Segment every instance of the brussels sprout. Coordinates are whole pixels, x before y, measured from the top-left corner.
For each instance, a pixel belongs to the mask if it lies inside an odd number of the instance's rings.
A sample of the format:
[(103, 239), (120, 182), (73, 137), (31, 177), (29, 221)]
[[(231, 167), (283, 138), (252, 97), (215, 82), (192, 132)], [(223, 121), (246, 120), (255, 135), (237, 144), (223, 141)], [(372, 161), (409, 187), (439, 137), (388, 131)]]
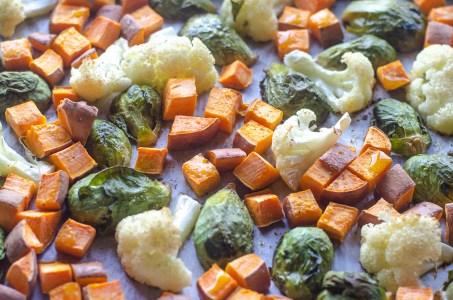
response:
[(332, 243), (324, 231), (318, 228), (312, 227), (298, 227), (287, 232), (281, 239), (274, 253), (272, 268), (272, 276), (275, 283), (280, 290), (289, 297), (296, 300), (312, 299), (320, 289), (323, 278), (327, 271), (329, 271), (332, 265), (334, 252)]
[(377, 281), (365, 273), (351, 272), (343, 272), (329, 271), (324, 277), (322, 284), (323, 291), (317, 296), (316, 300), (387, 300), (386, 291), (378, 285)]
[(354, 40), (336, 45), (329, 48), (320, 53), (316, 58), (317, 63), (327, 68), (335, 70), (342, 70), (346, 68), (346, 66), (342, 61), (342, 56), (348, 52), (360, 52), (369, 59), (373, 66), (374, 71), (379, 67), (397, 60), (397, 55), (395, 49), (386, 41), (372, 35), (365, 35)]
[(200, 262), (204, 269), (208, 269), (215, 263), (221, 267), (225, 267), (227, 263), (237, 258), (246, 254), (252, 253), (253, 249), (253, 222), (245, 206), (236, 192), (234, 184), (228, 184), (227, 186), (208, 198), (201, 212), (194, 229), (194, 241), (197, 255)]
[(4, 113), (7, 108), (13, 106), (32, 100), (43, 113), (49, 105), (51, 97), (51, 92), (46, 82), (37, 75), (28, 71), (26, 72), (0, 72), (0, 114), (4, 117)]
[(109, 116), (110, 121), (121, 129), (131, 138), (137, 141), (139, 146), (148, 146), (156, 143), (161, 129), (162, 123), (161, 117), (162, 113), (161, 108), (161, 99), (159, 95), (155, 90), (148, 86), (132, 85), (129, 89), (124, 92), (119, 98), (115, 99), (111, 109), (112, 115)]
[(409, 157), (415, 155), (424, 153), (431, 143), (431, 137), (429, 132), (423, 123), (421, 118), (414, 109), (409, 104), (393, 99), (384, 99), (377, 103), (373, 110), (374, 118), (371, 123), (381, 129), (390, 139), (392, 146), (392, 152)]
[(343, 20), (346, 26), (346, 30), (351, 33), (359, 35), (368, 34), (372, 34), (385, 40), (391, 44), (397, 51), (406, 52), (417, 50), (422, 46), (426, 25), (426, 20), (421, 10), (412, 1), (392, 0), (362, 0), (352, 2), (348, 5), (343, 14)]
[(215, 13), (217, 8), (210, 0), (149, 0), (149, 5), (165, 18), (172, 19), (186, 19), (194, 15), (203, 13), (208, 12)]
[(275, 107), (283, 111), (285, 119), (295, 115), (297, 111), (304, 108), (313, 111), (316, 116), (316, 124), (320, 125), (324, 123), (330, 112), (330, 107), (327, 103), (327, 99), (323, 91), (316, 86), (306, 75), (300, 73), (292, 72), (284, 64), (274, 63), (265, 72), (267, 76), (263, 80), (260, 85), (261, 89), (261, 93), (263, 100)]
[(453, 157), (441, 154), (426, 155), (422, 154), (420, 155), (414, 156), (407, 160), (404, 166), (404, 169), (414, 181), (416, 183), (414, 195), (414, 201), (417, 202), (429, 201), (443, 207), (448, 203), (453, 202)]
[(117, 224), (125, 217), (141, 213), (151, 209), (160, 209), (168, 204), (171, 198), (171, 189), (169, 185), (150, 179), (143, 174), (131, 168), (119, 166), (115, 166), (90, 175), (75, 183), (69, 191), (68, 196), (68, 206), (71, 218), (83, 223), (88, 224), (96, 228), (100, 234), (108, 234), (114, 232)]
[(251, 65), (255, 63), (258, 57), (248, 46), (245, 42), (235, 31), (222, 21), (218, 15), (212, 14), (205, 14), (192, 17), (187, 22), (182, 28), (179, 34), (192, 39), (196, 37), (202, 41), (211, 52), (215, 59), (217, 65), (224, 65), (229, 64), (237, 60), (243, 61), (246, 65)]
[(441, 299), (449, 300), (453, 299), (453, 270), (450, 270), (448, 273), (448, 277), (446, 281), (443, 284), (442, 288), (436, 293), (435, 298), (436, 299), (440, 300)]
[(92, 157), (98, 164), (100, 168), (112, 167), (118, 165), (125, 166), (129, 166), (132, 153), (132, 147), (125, 133), (113, 124), (107, 121), (101, 120), (96, 120), (93, 125), (91, 132), (86, 145), (87, 150)]

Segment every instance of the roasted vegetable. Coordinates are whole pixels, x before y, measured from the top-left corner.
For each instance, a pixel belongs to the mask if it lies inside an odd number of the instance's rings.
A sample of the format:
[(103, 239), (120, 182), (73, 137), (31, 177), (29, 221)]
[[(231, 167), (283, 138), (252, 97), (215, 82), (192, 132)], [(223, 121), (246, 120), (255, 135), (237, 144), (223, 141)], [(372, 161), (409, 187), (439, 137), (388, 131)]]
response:
[(442, 154), (435, 154), (431, 155), (419, 155), (412, 157), (405, 162), (404, 169), (414, 181), (416, 185), (414, 195), (414, 201), (417, 202), (429, 201), (443, 207), (445, 204), (453, 202), (453, 157)]
[(368, 34), (372, 34), (385, 40), (391, 44), (397, 51), (404, 52), (408, 52), (420, 49), (423, 43), (426, 21), (422, 11), (411, 1), (389, 0), (363, 0), (359, 1), (354, 1), (349, 4), (344, 12), (342, 17), (348, 32), (358, 35)]
[(377, 281), (365, 273), (353, 272), (345, 272), (329, 271), (324, 277), (322, 284), (323, 291), (317, 296), (316, 300), (360, 300), (364, 299), (371, 300), (385, 300), (387, 299), (385, 290), (378, 285)]
[(180, 35), (185, 36), (191, 39), (197, 37), (208, 47), (215, 59), (217, 65), (224, 65), (232, 63), (238, 59), (247, 65), (251, 65), (255, 63), (258, 58), (252, 51), (241, 37), (237, 33), (221, 20), (219, 16), (215, 14), (206, 14), (204, 15), (198, 15), (193, 17), (188, 20), (179, 33)]
[(161, 99), (159, 95), (155, 90), (148, 86), (132, 85), (129, 89), (116, 99), (111, 108), (112, 115), (108, 118), (117, 126), (121, 129), (131, 138), (137, 141), (139, 146), (148, 146), (156, 143), (158, 137), (160, 132), (162, 123), (161, 118)]
[(214, 13), (216, 12), (216, 6), (209, 0), (149, 0), (149, 5), (165, 18), (172, 19), (186, 19), (194, 15), (203, 13), (207, 12)]
[(261, 93), (263, 100), (275, 107), (283, 111), (285, 119), (289, 118), (302, 108), (309, 109), (315, 113), (316, 117), (316, 124), (319, 125), (324, 123), (328, 116), (330, 111), (330, 107), (327, 103), (327, 98), (323, 91), (316, 86), (310, 78), (302, 74), (293, 72), (283, 64), (273, 63), (268, 70), (265, 71), (266, 75), (265, 79), (260, 83)]
[[(5, 243), (5, 233), (3, 229), (1, 227), (0, 229), (0, 263), (4, 259), (6, 254)], [(3, 276), (4, 271), (2, 265), (0, 265), (0, 278), (4, 277)]]
[(3, 118), (6, 108), (31, 100), (35, 102), (36, 106), (42, 111), (46, 110), (50, 102), (51, 96), (51, 92), (46, 82), (37, 75), (27, 71), (28, 72), (0, 72), (0, 113)]
[(272, 274), (274, 282), (281, 291), (289, 297), (296, 300), (312, 299), (320, 289), (323, 278), (326, 273), (331, 267), (333, 260), (333, 246), (327, 235), (321, 229), (310, 227), (298, 227), (286, 233), (281, 239), (274, 253), (272, 268)]
[(234, 184), (230, 184), (207, 199), (195, 226), (194, 233), (194, 241), (198, 259), (205, 270), (209, 269), (214, 262), (223, 268), (229, 262), (246, 254), (252, 253), (253, 249), (253, 222), (245, 206), (236, 192)]
[(125, 133), (113, 124), (107, 121), (101, 120), (96, 120), (92, 128), (86, 147), (88, 152), (97, 163), (100, 168), (112, 167), (118, 165), (125, 166), (129, 166), (132, 153), (132, 147)]
[(90, 225), (96, 228), (100, 234), (105, 234), (112, 233), (115, 229), (117, 224), (124, 218), (128, 216), (137, 214), (152, 209), (159, 209), (168, 204), (171, 197), (171, 188), (166, 184), (151, 180), (141, 173), (129, 168), (120, 166), (116, 166), (88, 176), (74, 184), (69, 192), (68, 201), (68, 205), (71, 217), (79, 222)]
[(431, 143), (431, 137), (421, 118), (418, 114), (409, 104), (393, 99), (385, 99), (380, 101), (379, 101), (373, 109), (374, 117), (371, 123), (381, 129), (390, 139), (392, 146), (392, 152), (400, 154), (409, 157), (415, 155), (424, 153)]
[(320, 53), (316, 58), (317, 63), (327, 68), (335, 70), (342, 70), (346, 68), (346, 66), (342, 61), (343, 55), (348, 52), (359, 52), (369, 59), (373, 66), (374, 71), (379, 67), (395, 61), (397, 57), (395, 49), (386, 41), (373, 35), (368, 35), (368, 34), (354, 40), (333, 46)]

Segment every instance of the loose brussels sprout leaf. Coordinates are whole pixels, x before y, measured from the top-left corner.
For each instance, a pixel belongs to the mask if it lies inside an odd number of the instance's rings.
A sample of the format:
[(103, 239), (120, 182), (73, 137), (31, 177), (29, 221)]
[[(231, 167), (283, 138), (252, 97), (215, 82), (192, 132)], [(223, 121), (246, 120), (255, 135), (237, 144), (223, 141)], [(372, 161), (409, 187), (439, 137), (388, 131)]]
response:
[(253, 222), (244, 204), (239, 197), (233, 184), (229, 184), (206, 200), (194, 229), (194, 241), (197, 255), (200, 262), (204, 269), (209, 269), (215, 263), (221, 267), (225, 267), (227, 263), (239, 257), (253, 252)]
[(281, 291), (289, 297), (296, 300), (312, 299), (320, 289), (324, 275), (330, 270), (333, 260), (333, 246), (329, 238), (323, 230), (313, 227), (298, 227), (287, 232), (281, 239), (274, 253), (272, 268), (272, 274), (274, 282)]
[(324, 277), (322, 284), (323, 291), (317, 296), (316, 300), (360, 300), (364, 299), (371, 300), (387, 300), (386, 291), (378, 285), (377, 281), (365, 273), (353, 272), (343, 272), (329, 271)]
[(91, 132), (86, 145), (87, 150), (92, 157), (98, 164), (100, 168), (112, 167), (118, 165), (125, 166), (129, 166), (132, 153), (132, 148), (127, 136), (122, 130), (110, 122), (102, 120), (96, 120), (93, 125)]
[(161, 129), (162, 123), (161, 117), (162, 113), (161, 108), (161, 99), (159, 95), (155, 90), (148, 86), (133, 85), (118, 98), (114, 102), (111, 109), (112, 115), (109, 116), (110, 121), (124, 131), (128, 136), (137, 141), (139, 146), (148, 146), (156, 143)]
[(386, 41), (372, 35), (365, 35), (354, 40), (342, 43), (331, 47), (320, 53), (316, 58), (316, 62), (324, 67), (335, 70), (342, 70), (346, 69), (346, 65), (342, 61), (342, 56), (348, 52), (359, 52), (369, 59), (373, 66), (373, 69), (376, 71), (378, 67), (382, 66), (397, 60), (397, 55), (395, 49)]
[(215, 13), (217, 8), (210, 0), (149, 0), (149, 5), (165, 18), (172, 19), (186, 19), (197, 14), (207, 13), (205, 12)]
[(423, 123), (421, 118), (413, 108), (409, 104), (393, 99), (386, 99), (379, 101), (373, 110), (374, 118), (371, 123), (381, 129), (390, 139), (392, 146), (392, 152), (409, 157), (424, 153), (431, 143), (431, 137), (429, 132)]
[(32, 100), (41, 111), (45, 111), (49, 105), (51, 97), (51, 92), (46, 82), (37, 75), (29, 71), (25, 72), (0, 72), (0, 113), (3, 117), (6, 109), (13, 106)]
[(407, 160), (404, 166), (404, 169), (416, 183), (414, 195), (414, 201), (417, 202), (429, 201), (443, 207), (448, 203), (453, 202), (453, 157), (441, 154), (426, 155), (422, 154), (414, 156)]
[(273, 63), (268, 70), (265, 70), (266, 76), (260, 84), (261, 93), (263, 100), (275, 107), (283, 111), (285, 119), (294, 115), (301, 109), (308, 109), (314, 112), (316, 116), (316, 124), (320, 125), (325, 122), (330, 112), (330, 107), (327, 103), (326, 95), (304, 74), (293, 72), (283, 64)]
[(151, 209), (159, 209), (167, 205), (171, 198), (171, 188), (167, 184), (152, 180), (134, 169), (120, 166), (115, 166), (94, 174), (92, 174), (77, 182), (73, 186), (70, 190), (68, 195), (68, 206), (71, 218), (83, 223), (88, 224), (96, 228), (100, 234), (108, 234), (114, 232), (117, 224), (125, 217), (141, 213)]
[(217, 65), (224, 65), (232, 63), (237, 60), (243, 61), (246, 65), (251, 65), (255, 63), (258, 57), (248, 46), (245, 42), (235, 31), (222, 21), (218, 15), (212, 14), (206, 14), (204, 15), (200, 15), (190, 18), (181, 30), (179, 34), (192, 39), (196, 37), (202, 41), (211, 52), (215, 59)]
[(397, 51), (404, 52), (408, 52), (416, 50), (422, 46), (426, 25), (426, 20), (421, 10), (412, 1), (390, 0), (362, 0), (360, 1), (354, 1), (349, 4), (345, 10), (342, 17), (348, 32), (359, 35), (368, 34), (372, 34), (385, 40), (391, 44)]

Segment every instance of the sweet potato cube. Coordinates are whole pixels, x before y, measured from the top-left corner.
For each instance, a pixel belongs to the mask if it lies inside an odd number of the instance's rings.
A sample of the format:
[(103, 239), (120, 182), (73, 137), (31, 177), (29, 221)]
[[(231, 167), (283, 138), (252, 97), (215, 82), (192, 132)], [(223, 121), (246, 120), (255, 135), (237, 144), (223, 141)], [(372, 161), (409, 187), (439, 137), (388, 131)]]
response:
[(33, 197), (34, 194), (36, 190), (36, 184), (32, 181), (24, 178), (12, 173), (9, 173), (3, 186), (2, 185), (2, 189), (6, 189), (12, 191), (17, 192), (26, 196), (27, 205)]
[(23, 294), (13, 288), (9, 287), (5, 285), (0, 284), (0, 299), (17, 300), (25, 300), (27, 299), (26, 295)]
[(279, 178), (279, 175), (276, 169), (268, 162), (256, 152), (251, 152), (243, 162), (238, 166), (234, 170), (234, 175), (246, 186), (253, 191), (261, 189), (269, 185)]
[(91, 48), (90, 41), (73, 27), (70, 27), (59, 34), (55, 40), (53, 46), (53, 50), (59, 54), (63, 59), (65, 67), (69, 67), (74, 60), (82, 54)]
[(169, 292), (163, 292), (162, 295), (156, 300), (190, 300), (192, 299), (188, 296), (177, 294), (176, 294)]
[(404, 86), (410, 82), (410, 80), (401, 62), (399, 60), (380, 67), (377, 70), (377, 76), (379, 81), (385, 90), (392, 91)]
[(127, 300), (124, 294), (119, 280), (115, 280), (110, 282), (90, 284), (83, 288), (82, 292), (83, 294), (83, 299), (90, 300), (112, 299), (119, 300)]
[(28, 39), (32, 47), (37, 50), (41, 52), (45, 52), (47, 50), (51, 48), (56, 36), (55, 34), (51, 34), (36, 32), (32, 33), (28, 36)]
[(69, 186), (69, 177), (67, 173), (60, 170), (50, 174), (42, 174), (40, 182), (36, 199), (36, 205), (38, 209), (45, 211), (52, 211), (61, 209), (67, 194)]
[(201, 155), (203, 154), (198, 154), (190, 160), (186, 162), (182, 165), (182, 171), (185, 178), (187, 182), (197, 196), (202, 196), (210, 192), (216, 188), (220, 183), (220, 175), (214, 165), (208, 160)]
[(399, 287), (397, 291), (395, 300), (433, 300), (434, 296), (433, 292), (431, 288), (417, 287)]
[(52, 300), (82, 300), (82, 296), (81, 289), (79, 284), (75, 282), (69, 282), (55, 288), (50, 291), (49, 292), (49, 299)]
[(26, 220), (28, 224), (35, 234), (38, 239), (44, 246), (40, 249), (35, 250), (38, 254), (42, 253), (45, 249), (52, 241), (58, 228), (62, 213), (61, 211), (49, 212), (45, 212), (33, 210), (29, 210), (18, 213), (18, 220)]
[(445, 206), (445, 215), (446, 223), (445, 221), (446, 227), (446, 239), (450, 245), (451, 244), (453, 243), (453, 203), (447, 203)]
[(84, 60), (89, 59), (93, 60), (97, 58), (98, 58), (98, 54), (96, 50), (97, 49), (91, 48), (83, 53), (78, 57), (71, 63), (71, 67), (76, 69), (80, 67)]
[(144, 32), (145, 32), (144, 28), (134, 17), (129, 14), (125, 14), (122, 18), (120, 22), (121, 30), (121, 36), (125, 38), (128, 42), (129, 46), (140, 45), (138, 44), (143, 44), (145, 40)]
[(111, 5), (107, 5), (103, 6), (97, 11), (96, 18), (102, 16), (116, 22), (120, 22), (122, 15), (122, 7), (119, 5), (114, 5), (114, 3)]
[(33, 249), (36, 251), (37, 249), (41, 249), (43, 246), (25, 220), (20, 221), (8, 235), (5, 241), (6, 254), (8, 258), (9, 262), (13, 263)]
[(400, 214), (394, 209), (392, 204), (381, 198), (378, 202), (368, 209), (362, 210), (358, 218), (358, 225), (361, 227), (367, 224), (379, 224), (383, 222), (380, 218), (382, 214), (386, 214), (390, 213), (392, 217), (398, 217)]
[(8, 41), (4, 41), (0, 43), (1, 52), (1, 56), (3, 63), (4, 69), (7, 71), (18, 71), (29, 70), (29, 63), (33, 60), (30, 43), (27, 39), (23, 38), (23, 39), (12, 40)]
[(198, 96), (196, 91), (195, 78), (185, 78), (181, 79), (179, 78), (169, 79), (167, 82), (164, 93), (163, 102), (163, 119), (167, 121), (174, 120), (176, 116), (182, 115), (185, 116), (193, 116), (196, 107), (197, 101)]
[(438, 205), (431, 202), (422, 202), (415, 205), (404, 212), (403, 215), (407, 215), (414, 214), (422, 216), (426, 216), (435, 218), (439, 221), (442, 216), (443, 212), (443, 208)]
[(264, 300), (293, 300), (289, 298), (281, 295), (266, 295), (264, 298)]
[(79, 141), (71, 146), (63, 150), (49, 156), (50, 161), (55, 165), (57, 169), (65, 171), (69, 176), (71, 182), (79, 178), (84, 176), (97, 166), (97, 164), (82, 145)]
[(368, 148), (372, 147), (377, 149), (383, 152), (388, 155), (390, 155), (391, 151), (391, 143), (389, 138), (383, 131), (378, 128), (374, 126), (371, 126), (368, 130), (364, 140), (364, 144), (361, 150), (360, 154), (364, 153)]
[(220, 172), (232, 171), (246, 158), (247, 154), (242, 150), (238, 148), (227, 148), (221, 149), (210, 150), (206, 152), (205, 156), (216, 168)]
[(280, 123), (283, 117), (283, 112), (280, 110), (265, 102), (258, 99), (255, 99), (248, 107), (245, 114), (244, 122), (246, 123), (252, 120), (270, 129), (270, 130), (274, 130)]
[(398, 163), (387, 172), (377, 184), (376, 189), (377, 194), (393, 205), (393, 206), (397, 211), (401, 211), (407, 208), (411, 202), (415, 188), (415, 184), (413, 180)]
[(428, 15), (433, 8), (442, 7), (446, 5), (446, 0), (414, 0), (414, 3), (418, 6), (419, 6), (422, 11), (427, 15)]
[(36, 105), (33, 101), (29, 101), (10, 107), (8, 107), (5, 112), (5, 116), (6, 122), (10, 125), (17, 137), (21, 137), (25, 136), (28, 130), (34, 125), (41, 125), (46, 123), (46, 118), (39, 110)]
[[(114, 0), (94, 0), (94, 4), (93, 11), (97, 11), (105, 6), (114, 5), (116, 1)], [(118, 6), (120, 6), (119, 4)]]
[(300, 186), (302, 190), (306, 190), (310, 189), (316, 199), (320, 200), (325, 188), (336, 178), (337, 172), (330, 169), (324, 164), (319, 160), (318, 160), (306, 171), (301, 180)]
[(304, 191), (289, 194), (283, 201), (283, 208), (288, 222), (291, 227), (296, 227), (316, 224), (316, 223), (322, 215), (322, 211), (317, 202), (312, 192), (309, 189)]
[(357, 176), (361, 179), (367, 181), (369, 186), (368, 186), (370, 191), (374, 189), (377, 183), (385, 174), (392, 166), (392, 159), (383, 152), (374, 148), (369, 148), (353, 161), (347, 168), (351, 172)]
[(255, 152), (261, 154), (265, 152), (271, 146), (272, 142), (273, 131), (266, 127), (252, 120), (251, 120), (235, 132), (235, 136), (233, 142), (233, 147), (241, 149), (248, 154)]
[(300, 9), (305, 10), (307, 10), (313, 13), (321, 10), (326, 8), (330, 8), (335, 2), (335, 0), (296, 0), (295, 2), (295, 6)]
[(238, 283), (229, 274), (224, 271), (215, 263), (211, 268), (198, 279), (197, 283), (197, 287), (199, 294), (201, 300), (225, 299), (238, 287)]
[(311, 12), (307, 10), (298, 9), (287, 5), (278, 20), (278, 30), (283, 31), (297, 29), (304, 29), (308, 28), (308, 23)]
[(358, 209), (354, 207), (344, 205), (330, 202), (323, 214), (320, 218), (317, 223), (317, 227), (324, 230), (331, 239), (339, 242), (343, 242), (346, 236), (355, 224), (357, 221), (358, 213)]
[(211, 91), (205, 108), (204, 115), (205, 117), (216, 118), (220, 119), (219, 130), (225, 132), (230, 133), (232, 132), (236, 122), (236, 115), (240, 105), (242, 102), (242, 94), (239, 92), (231, 89), (214, 87)]
[(170, 150), (181, 150), (192, 149), (212, 141), (218, 131), (220, 122), (218, 118), (207, 118), (187, 116), (176, 116), (171, 128), (171, 130), (168, 136), (167, 147)]
[(357, 156), (355, 152), (348, 147), (337, 143), (326, 152), (318, 160), (333, 173), (335, 177), (342, 173), (346, 168)]
[(244, 288), (252, 290), (256, 292), (263, 293), (267, 292), (270, 286), (270, 274), (265, 262), (256, 254), (252, 253), (253, 254), (248, 254), (234, 260), (227, 264), (225, 271), (227, 273), (238, 283), (238, 285)]
[(123, 9), (123, 15), (129, 13), (133, 12), (142, 7), (148, 4), (148, 1), (146, 0), (121, 0), (120, 3)]
[(70, 135), (62, 125), (60, 121), (58, 120), (53, 122), (40, 125), (36, 125), (32, 126), (27, 132), (24, 141), (27, 146), (36, 157), (42, 158), (66, 148), (72, 144), (72, 140)]
[(448, 6), (439, 7), (435, 8), (431, 9), (431, 10), (428, 16), (428, 20), (442, 23), (447, 24), (453, 26), (453, 4)]
[(160, 148), (162, 149), (154, 148), (138, 147), (138, 151), (136, 163), (134, 167), (137, 170), (143, 173), (149, 174), (160, 175), (162, 174), (168, 152), (167, 148)]
[(273, 194), (270, 191), (265, 193), (259, 192), (245, 195), (245, 203), (248, 210), (256, 226), (260, 228), (268, 226), (276, 222), (281, 221), (284, 217), (281, 204), (279, 199), (277, 195)]
[(48, 49), (39, 57), (31, 62), (29, 67), (31, 71), (45, 79), (50, 86), (54, 86), (58, 84), (64, 77), (63, 62), (63, 58), (51, 49)]
[(90, 14), (89, 8), (83, 6), (67, 5), (59, 3), (52, 13), (50, 17), (50, 22), (49, 27), (50, 33), (54, 34), (58, 34), (67, 29), (73, 27), (76, 31), (81, 32), (85, 26), (89, 18)]
[(29, 298), (32, 294), (37, 284), (38, 270), (36, 251), (32, 250), (30, 252), (18, 260), (13, 263), (8, 270), (6, 275), (6, 279), (11, 287), (25, 295)]
[(105, 50), (117, 40), (120, 36), (121, 32), (121, 28), (120, 24), (107, 18), (101, 16), (97, 18), (88, 26), (84, 32), (84, 36), (89, 40), (92, 45), (98, 48)]
[(0, 227), (8, 232), (12, 230), (20, 220), (18, 216), (20, 212), (26, 210), (28, 206), (28, 198), (26, 194), (20, 193), (16, 191), (12, 191), (7, 189), (0, 189), (0, 211), (2, 212), (0, 215)]
[(221, 74), (218, 81), (224, 86), (235, 89), (242, 90), (248, 87), (252, 83), (253, 77), (253, 70), (248, 68), (246, 65), (239, 60), (235, 60), (237, 61), (223, 67)]
[(101, 262), (88, 262), (86, 263), (71, 264), (72, 270), (73, 272), (74, 280), (82, 286), (82, 287), (90, 284), (107, 282), (107, 275)]
[(54, 261), (56, 262), (40, 262), (38, 267), (39, 269), (39, 275), (41, 290), (44, 294), (48, 293), (53, 289), (61, 285), (73, 281), (72, 270), (70, 264)]
[(55, 110), (56, 110), (58, 106), (64, 99), (68, 99), (74, 102), (77, 102), (81, 100), (75, 91), (75, 90), (68, 86), (56, 86), (53, 88), (52, 95), (52, 99), (54, 106)]
[(227, 298), (225, 299), (230, 300), (264, 300), (264, 295), (256, 292), (252, 290), (243, 288), (238, 288)]
[(326, 48), (339, 43), (343, 41), (344, 35), (339, 21), (335, 15), (327, 8), (325, 8), (314, 14), (310, 16), (309, 21), (309, 27), (312, 34), (315, 39), (319, 41), (324, 48)]
[(309, 34), (307, 29), (298, 29), (296, 30), (279, 31), (275, 33), (274, 40), (280, 59), (284, 60), (283, 59), (285, 55), (295, 50), (303, 51), (308, 53), (310, 49), (310, 41)]
[(450, 45), (452, 41), (453, 31), (453, 26), (438, 22), (430, 21), (428, 23), (425, 35), (424, 46), (425, 48), (431, 45), (435, 44), (439, 44)]
[(369, 190), (368, 186), (368, 182), (361, 179), (349, 171), (345, 170), (330, 184), (324, 189), (321, 200), (326, 204), (330, 202), (335, 202), (340, 204), (353, 205), (363, 199), (367, 196)]
[(94, 239), (96, 234), (96, 230), (92, 226), (80, 223), (69, 218), (62, 226), (56, 238), (55, 243), (56, 248), (57, 252), (73, 256), (80, 259), (83, 258), (86, 253), (90, 247)]
[(94, 0), (59, 0), (60, 5), (61, 4), (79, 6), (83, 6), (88, 8), (91, 9), (94, 7)]
[(145, 4), (144, 6), (130, 13), (144, 29), (144, 34), (145, 40), (153, 33), (161, 29), (164, 21), (162, 17), (149, 6)]

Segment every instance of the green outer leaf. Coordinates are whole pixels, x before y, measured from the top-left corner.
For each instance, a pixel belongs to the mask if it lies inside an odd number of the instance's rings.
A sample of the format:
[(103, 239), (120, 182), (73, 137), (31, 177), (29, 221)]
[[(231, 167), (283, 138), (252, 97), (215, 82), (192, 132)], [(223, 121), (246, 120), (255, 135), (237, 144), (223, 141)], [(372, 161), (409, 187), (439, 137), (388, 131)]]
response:
[(392, 152), (409, 157), (424, 153), (431, 144), (431, 137), (429, 131), (424, 125), (422, 120), (413, 107), (406, 103), (393, 99), (384, 99), (377, 103), (373, 110), (374, 118), (371, 123), (381, 129), (390, 139), (392, 146)]
[(68, 202), (68, 206), (71, 218), (83, 223), (88, 224), (96, 228), (100, 234), (108, 234), (114, 232), (117, 224), (125, 217), (141, 213), (151, 209), (159, 209), (167, 205), (171, 198), (171, 189), (169, 185), (151, 179), (134, 169), (120, 166), (116, 166), (90, 175), (75, 183), (69, 192)]
[(333, 260), (334, 252), (332, 243), (324, 231), (314, 227), (299, 227), (288, 231), (281, 239), (273, 255), (272, 274), (273, 280), (282, 293), (293, 299), (298, 300), (312, 299), (320, 289), (324, 275), (331, 267)]
[(245, 42), (235, 31), (222, 21), (218, 15), (212, 14), (206, 14), (191, 17), (178, 33), (191, 39), (197, 37), (202, 41), (211, 52), (215, 59), (217, 65), (224, 65), (229, 64), (237, 60), (241, 61), (247, 65), (251, 65), (255, 63), (258, 57), (248, 46)]
[(197, 14), (208, 13), (215, 13), (217, 8), (210, 0), (149, 0), (149, 5), (157, 11), (161, 15), (165, 18), (172, 19), (186, 19)]
[(306, 75), (299, 73), (291, 72), (285, 65), (278, 63), (273, 63), (268, 70), (265, 70), (266, 76), (260, 84), (261, 93), (263, 100), (275, 107), (283, 111), (285, 120), (290, 117), (303, 108), (312, 110), (316, 116), (316, 124), (320, 125), (325, 122), (330, 112), (330, 107), (327, 103), (327, 99), (323, 91), (316, 86)]
[(404, 169), (414, 181), (416, 185), (414, 195), (414, 201), (417, 202), (429, 201), (443, 207), (448, 203), (453, 202), (453, 157), (442, 154), (435, 154), (429, 155), (421, 154), (412, 157), (405, 162)]
[(245, 206), (235, 191), (234, 187), (228, 185), (210, 197), (205, 203), (195, 226), (194, 233), (194, 241), (197, 255), (202, 267), (207, 270), (216, 262), (221, 268), (225, 267), (227, 263), (239, 257), (253, 252), (253, 222)]

